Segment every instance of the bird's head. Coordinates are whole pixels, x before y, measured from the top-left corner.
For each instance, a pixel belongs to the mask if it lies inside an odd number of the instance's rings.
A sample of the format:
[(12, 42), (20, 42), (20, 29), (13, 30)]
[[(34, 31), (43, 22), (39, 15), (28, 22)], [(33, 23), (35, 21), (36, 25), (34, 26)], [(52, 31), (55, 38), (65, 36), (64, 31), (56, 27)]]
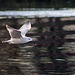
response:
[(28, 42), (33, 41), (33, 39), (29, 37), (27, 38)]

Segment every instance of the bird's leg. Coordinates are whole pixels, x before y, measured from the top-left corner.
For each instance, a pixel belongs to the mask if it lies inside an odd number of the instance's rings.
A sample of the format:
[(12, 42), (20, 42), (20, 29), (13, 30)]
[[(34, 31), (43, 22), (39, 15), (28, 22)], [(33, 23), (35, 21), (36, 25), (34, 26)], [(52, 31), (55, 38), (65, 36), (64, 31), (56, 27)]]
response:
[(14, 44), (14, 42), (9, 42), (9, 44)]

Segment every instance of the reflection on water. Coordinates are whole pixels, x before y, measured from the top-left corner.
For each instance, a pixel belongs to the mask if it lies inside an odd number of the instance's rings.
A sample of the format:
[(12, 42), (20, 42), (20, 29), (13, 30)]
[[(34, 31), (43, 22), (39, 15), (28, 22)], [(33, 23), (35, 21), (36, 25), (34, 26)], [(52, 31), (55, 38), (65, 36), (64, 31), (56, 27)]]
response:
[(75, 16), (75, 10), (70, 9), (68, 10), (55, 10), (46, 9), (42, 10), (33, 10), (19, 11), (0, 11), (0, 16), (4, 16), (5, 19), (5, 15), (6, 16), (10, 18), (13, 17), (18, 17), (16, 18), (21, 17), (34, 18), (38, 17), (42, 18), (49, 17), (66, 17)]
[[(60, 18), (47, 18), (39, 19), (41, 18), (37, 18), (35, 19), (6, 19), (0, 20), (1, 23), (0, 28), (1, 26), (0, 35), (0, 61), (1, 59), (0, 64), (0, 74), (3, 75), (7, 74), (8, 75), (38, 75), (42, 74), (53, 75), (59, 75), (57, 74), (61, 75), (61, 74), (65, 75), (69, 75), (68, 69), (67, 62), (66, 58), (62, 52), (61, 53), (62, 49), (60, 47), (63, 45), (64, 41), (64, 34), (61, 32), (63, 32), (62, 27), (60, 20)], [(15, 28), (19, 28), (26, 20), (30, 20), (32, 24), (32, 29), (28, 32), (27, 36), (32, 37), (34, 39), (38, 39), (35, 41), (24, 44), (16, 45), (2, 44), (1, 42), (2, 40), (6, 40), (10, 37), (8, 32), (5, 28), (6, 23), (7, 24)], [(59, 25), (60, 23), (60, 27)], [(59, 50), (58, 48), (59, 46)]]

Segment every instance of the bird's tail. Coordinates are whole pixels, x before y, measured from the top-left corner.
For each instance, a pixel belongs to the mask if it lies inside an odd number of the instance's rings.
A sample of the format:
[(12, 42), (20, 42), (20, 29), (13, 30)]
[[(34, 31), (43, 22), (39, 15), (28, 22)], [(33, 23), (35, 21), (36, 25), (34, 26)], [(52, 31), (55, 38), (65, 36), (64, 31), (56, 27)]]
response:
[(7, 43), (9, 41), (2, 41), (2, 43)]
[(2, 41), (2, 43), (8, 43), (12, 40), (8, 40), (6, 41)]

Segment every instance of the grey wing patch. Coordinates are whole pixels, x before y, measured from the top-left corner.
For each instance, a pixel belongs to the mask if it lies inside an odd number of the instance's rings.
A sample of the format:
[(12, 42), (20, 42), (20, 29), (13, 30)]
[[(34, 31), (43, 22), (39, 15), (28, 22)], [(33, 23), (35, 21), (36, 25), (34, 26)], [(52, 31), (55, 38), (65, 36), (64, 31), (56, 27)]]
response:
[(13, 28), (7, 25), (6, 26), (7, 30), (8, 30), (11, 37), (12, 38), (21, 38), (22, 36), (21, 37), (21, 32), (16, 29)]
[(21, 38), (22, 36), (21, 37), (21, 32), (16, 30), (13, 30), (11, 33), (12, 38)]

